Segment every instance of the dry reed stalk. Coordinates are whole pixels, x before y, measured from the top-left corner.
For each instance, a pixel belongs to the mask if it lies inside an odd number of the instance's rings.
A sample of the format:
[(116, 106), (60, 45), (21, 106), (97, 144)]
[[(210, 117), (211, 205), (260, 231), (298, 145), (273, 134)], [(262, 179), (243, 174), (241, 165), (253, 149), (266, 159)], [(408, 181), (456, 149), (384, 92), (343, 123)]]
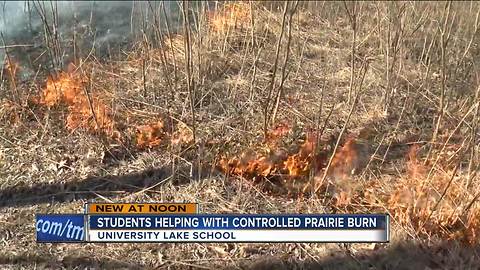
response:
[(443, 26), (440, 29), (440, 38), (441, 60), (441, 90), (440, 97), (439, 110), (435, 127), (432, 137), (430, 149), (425, 160), (429, 160), (431, 154), (435, 146), (435, 143), (437, 139), (441, 124), (445, 114), (446, 108), (445, 108), (447, 100), (446, 99), (447, 68), (446, 56), (448, 43), (451, 37), (452, 30), (453, 24), (455, 20), (455, 14), (453, 17), (450, 28), (448, 28), (448, 23), (450, 18), (451, 8), (451, 0), (445, 3), (444, 11), (442, 15)]
[(349, 19), (352, 31), (351, 44), (351, 57), (350, 62), (351, 60), (350, 66), (351, 64), (350, 85), (348, 95), (348, 103), (352, 102), (351, 101), (352, 96), (354, 92), (355, 69), (356, 48), (357, 30), (357, 3), (358, 2), (354, 1), (352, 3), (353, 7), (351, 12), (349, 9), (346, 1), (341, 2), (343, 3), (344, 7)]
[(14, 62), (7, 50), (4, 36), (2, 32), (0, 32), (0, 36), (2, 40), (5, 50), (5, 55), (6, 65), (6, 69), (2, 67), (1, 69), (2, 75), (0, 79), (3, 79), (3, 74), (4, 70), (8, 71), (8, 76), (10, 83), (10, 87), (11, 91), (12, 99), (13, 100), (19, 104), (22, 99), (20, 95), (20, 93), (17, 88), (16, 75), (17, 70), (18, 68), (18, 64)]
[(190, 101), (190, 107), (192, 118), (193, 139), (194, 145), (196, 142), (196, 125), (195, 102), (195, 82), (192, 75), (193, 60), (192, 59), (192, 50), (190, 25), (189, 14), (188, 1), (183, 0), (182, 5), (183, 23), (184, 39), (184, 44), (185, 54), (186, 58), (185, 65), (187, 84), (187, 88), (189, 93)]
[(285, 30), (287, 13), (288, 9), (289, 2), (285, 1), (283, 14), (282, 18), (282, 22), (280, 35), (277, 41), (275, 57), (274, 63), (271, 72), (272, 70), (270, 81), (268, 88), (268, 93), (265, 100), (264, 105), (264, 139), (267, 139), (269, 116), (270, 101), (275, 88), (275, 81), (277, 70), (280, 52), (281, 44)]
[(430, 169), (426, 179), (422, 184), (422, 187), (429, 184), (435, 168), (447, 146), (453, 136), (460, 128), (464, 123), (466, 118), (474, 111), (474, 109), (480, 105), (480, 102), (476, 102), (478, 103), (473, 104), (454, 129), (450, 134), (443, 145), (440, 151), (437, 155), (437, 157), (433, 163)]
[(292, 35), (292, 20), (298, 6), (298, 0), (294, 2), (290, 12), (289, 15), (287, 29), (288, 27), (288, 35), (287, 42), (285, 50), (285, 56), (282, 68), (282, 75), (279, 87), (278, 86), (278, 91), (275, 98), (276, 102), (272, 112), (271, 115), (272, 115), (271, 120), (273, 126), (275, 123), (276, 117), (278, 110), (281, 98), (283, 94), (283, 88), (286, 78), (288, 74), (286, 72), (287, 66), (290, 56), (290, 50)]

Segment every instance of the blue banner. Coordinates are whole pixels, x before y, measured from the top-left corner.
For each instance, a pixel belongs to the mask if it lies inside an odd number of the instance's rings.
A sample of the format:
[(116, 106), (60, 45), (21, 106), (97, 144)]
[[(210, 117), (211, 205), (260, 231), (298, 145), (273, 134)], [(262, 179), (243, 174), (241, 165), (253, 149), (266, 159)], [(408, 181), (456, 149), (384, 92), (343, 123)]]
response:
[(84, 242), (86, 238), (85, 223), (85, 216), (82, 214), (36, 214), (36, 230), (37, 242)]
[(197, 214), (193, 215), (95, 215), (89, 217), (89, 229), (171, 229), (230, 230), (340, 230), (385, 230), (387, 227), (388, 215), (370, 214), (372, 215), (322, 214), (311, 215), (289, 214), (266, 215), (258, 214), (235, 215), (229, 214)]

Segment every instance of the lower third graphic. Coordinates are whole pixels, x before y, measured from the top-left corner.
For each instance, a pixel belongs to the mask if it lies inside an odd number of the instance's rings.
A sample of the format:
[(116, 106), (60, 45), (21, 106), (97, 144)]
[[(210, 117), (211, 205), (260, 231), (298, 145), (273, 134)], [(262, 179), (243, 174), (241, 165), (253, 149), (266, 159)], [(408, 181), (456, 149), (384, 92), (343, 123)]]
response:
[(38, 214), (36, 217), (36, 228), (37, 242), (81, 242), (85, 241), (85, 219), (83, 214), (70, 214), (62, 215), (58, 214), (56, 215)]

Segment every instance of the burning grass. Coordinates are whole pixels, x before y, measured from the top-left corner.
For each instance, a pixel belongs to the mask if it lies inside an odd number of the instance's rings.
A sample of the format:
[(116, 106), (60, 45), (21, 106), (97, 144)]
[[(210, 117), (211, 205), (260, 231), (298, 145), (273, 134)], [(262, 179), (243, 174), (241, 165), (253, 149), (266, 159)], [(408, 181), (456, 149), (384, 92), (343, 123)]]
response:
[[(287, 148), (280, 146), (279, 140), (291, 130), (286, 124), (281, 124), (269, 132), (265, 145), (261, 146), (257, 152), (255, 149), (249, 149), (237, 156), (229, 157), (221, 157), (219, 164), (219, 169), (228, 175), (234, 175), (243, 177), (258, 182), (268, 181), (280, 184), (298, 180), (305, 184), (311, 171), (315, 174), (320, 173), (325, 167), (329, 152), (328, 145), (324, 142), (320, 142), (317, 147), (317, 136), (313, 133), (308, 133), (304, 142), (300, 146)], [(286, 183), (286, 187), (292, 186)]]
[(164, 121), (159, 121), (148, 124), (137, 127), (136, 145), (141, 148), (145, 148), (149, 147), (150, 148), (158, 146), (161, 144), (165, 135), (164, 128)]
[[(385, 207), (396, 221), (406, 227), (412, 228), (414, 235), (447, 239), (460, 240), (469, 245), (479, 244), (478, 237), (480, 230), (479, 223), (480, 209), (474, 203), (476, 199), (466, 186), (465, 175), (461, 175), (459, 170), (446, 165), (452, 164), (452, 159), (456, 162), (462, 162), (458, 159), (459, 145), (452, 144), (445, 147), (451, 155), (437, 153), (435, 164), (441, 166), (443, 170), (431, 170), (434, 161), (425, 162), (417, 157), (419, 147), (417, 143), (411, 147), (406, 158), (406, 172), (386, 191), (384, 183), (377, 181), (362, 182), (353, 176), (363, 171), (370, 157), (368, 146), (351, 136), (350, 136), (333, 157), (327, 176), (328, 181), (335, 186), (334, 197), (334, 206), (351, 211), (352, 204), (361, 204), (367, 206), (372, 212), (377, 206)], [(327, 160), (332, 153), (326, 142), (322, 142), (315, 148), (317, 137), (309, 135), (296, 152), (279, 146), (278, 139), (290, 131), (286, 126), (280, 125), (271, 131), (266, 144), (261, 147), (249, 149), (238, 155), (229, 158), (223, 157), (219, 163), (219, 168), (228, 175), (234, 175), (260, 183), (266, 181), (281, 184), (289, 190), (292, 181), (299, 181), (307, 184), (301, 193), (308, 191), (308, 177), (313, 170), (313, 175), (322, 176), (326, 169)]]
[(73, 131), (80, 128), (92, 132), (101, 132), (112, 138), (117, 138), (118, 134), (115, 121), (112, 115), (112, 110), (106, 104), (104, 97), (97, 93), (87, 93), (86, 89), (88, 81), (85, 77), (73, 71), (68, 72), (61, 72), (56, 78), (49, 77), (40, 99), (40, 104), (46, 105), (49, 108), (63, 104), (67, 107), (68, 112), (65, 125), (68, 130)]
[(459, 239), (473, 245), (479, 243), (478, 236), (480, 232), (479, 222), (480, 208), (476, 207), (471, 208), (474, 198), (469, 192), (465, 184), (465, 178), (459, 175), (457, 168), (449, 170), (445, 172), (436, 172), (430, 173), (430, 166), (425, 165), (422, 161), (417, 158), (418, 146), (415, 146), (410, 149), (407, 163), (407, 174), (403, 177), (395, 184), (392, 194), (387, 202), (388, 207), (394, 218), (403, 224), (414, 227), (417, 234), (429, 236), (437, 236), (448, 239)]
[[(281, 123), (268, 132), (264, 142), (258, 143), (258, 134), (262, 132), (263, 95), (268, 84), (281, 18), (278, 13), (265, 14), (256, 9), (254, 35), (263, 42), (261, 52), (255, 47), (233, 46), (235, 41), (250, 42), (250, 35), (242, 35), (250, 26), (250, 4), (243, 3), (227, 3), (208, 17), (211, 36), (197, 35), (204, 38), (201, 42), (192, 34), (193, 79), (195, 83), (196, 147), (192, 147), (193, 135), (192, 119), (184, 71), (185, 61), (185, 43), (181, 34), (164, 39), (164, 51), (144, 50), (129, 53), (126, 60), (95, 66), (93, 78), (88, 78), (71, 69), (47, 80), (38, 103), (51, 111), (65, 112), (44, 117), (36, 111), (40, 124), (28, 131), (29, 139), (18, 139), (18, 149), (27, 145), (36, 151), (56, 140), (55, 150), (38, 157), (30, 151), (25, 159), (17, 158), (22, 152), (13, 148), (10, 143), (0, 151), (0, 161), (6, 160), (3, 175), (9, 177), (14, 166), (19, 174), (5, 181), (5, 185), (20, 185), (26, 171), (33, 176), (44, 174), (41, 182), (76, 186), (70, 174), (81, 174), (80, 179), (99, 171), (114, 175), (137, 173), (147, 169), (168, 167), (180, 173), (170, 175), (173, 181), (157, 185), (160, 175), (140, 176), (133, 193), (121, 191), (106, 199), (125, 200), (172, 200), (205, 202), (206, 211), (279, 212), (346, 212), (350, 213), (389, 212), (392, 218), (392, 236), (397, 233), (410, 240), (459, 240), (470, 245), (478, 245), (480, 222), (477, 179), (470, 179), (464, 165), (458, 166), (463, 151), (458, 144), (448, 144), (443, 151), (433, 150), (427, 162), (418, 152), (420, 141), (427, 141), (435, 111), (437, 81), (428, 82), (431, 91), (413, 93), (425, 74), (415, 69), (419, 64), (410, 58), (401, 60), (402, 69), (390, 68), (401, 76), (394, 78), (395, 98), (411, 97), (402, 109), (403, 99), (393, 100), (389, 114), (384, 116), (380, 94), (386, 85), (382, 50), (372, 61), (374, 69), (368, 70), (358, 105), (347, 128), (364, 130), (369, 125), (372, 135), (347, 137), (332, 158), (332, 140), (319, 140), (314, 133), (304, 131), (318, 119), (325, 120), (325, 135), (336, 133), (348, 114), (346, 98), (351, 72), (349, 64), (351, 30), (320, 18), (303, 13), (295, 16), (292, 34), (292, 53), (285, 70), (289, 75), (284, 85), (278, 118), (301, 122), (300, 134), (288, 123)], [(20, 122), (25, 111), (23, 104), (5, 100), (0, 105), (0, 120), (6, 126)], [(196, 166), (213, 164), (227, 176), (224, 181), (213, 173), (207, 180), (175, 183), (179, 174), (191, 179)], [(118, 166), (102, 165), (120, 141), (133, 153), (131, 159), (122, 159)], [(359, 56), (369, 46), (368, 55), (377, 52), (376, 46), (368, 45), (377, 33), (368, 31), (368, 40), (360, 30), (358, 40)], [(44, 121), (54, 121), (62, 118), (62, 126), (76, 135), (57, 138), (54, 132), (47, 131), (56, 125), (43, 125)], [(455, 110), (455, 102), (451, 99), (443, 121), (448, 122), (462, 119), (463, 115)], [(268, 183), (284, 187), (281, 193), (272, 194), (256, 188)], [(75, 148), (57, 160), (58, 149), (77, 145), (92, 148), (82, 152)], [(101, 136), (108, 149), (97, 155), (96, 150), (100, 143), (92, 138)], [(320, 104), (320, 79), (326, 79), (324, 104)], [(385, 147), (389, 139), (402, 144), (403, 150), (392, 145), (388, 156)], [(399, 139), (401, 133), (417, 135), (413, 140)], [(333, 112), (327, 122), (324, 109), (318, 116), (319, 106)], [(164, 150), (167, 146), (171, 149), (185, 148), (169, 156)], [(267, 16), (271, 21), (265, 32), (260, 27)], [(315, 195), (311, 197), (313, 181), (321, 185)], [(408, 88), (401, 79), (404, 70), (408, 70)], [(174, 261), (178, 251), (177, 246), (168, 251)], [(196, 164), (193, 157), (197, 149), (202, 164)], [(8, 216), (15, 219), (18, 208), (14, 207)], [(380, 148), (376, 156), (372, 156), (372, 145)], [(82, 133), (96, 134), (86, 141)], [(197, 249), (189, 247), (193, 257), (197, 258)], [(414, 145), (405, 159), (405, 152), (410, 144)], [(78, 192), (92, 193), (89, 186)], [(84, 63), (85, 70), (96, 63)], [(208, 72), (210, 65), (220, 72)], [(40, 141), (45, 145), (33, 145), (34, 140)], [(332, 161), (328, 172), (326, 166), (331, 157)], [(235, 151), (229, 150), (230, 143), (234, 144)], [(377, 41), (380, 47), (389, 42)], [(36, 156), (35, 162), (29, 161), (30, 156)], [(462, 106), (471, 102), (465, 98)], [(458, 130), (463, 136), (467, 129)], [(144, 180), (146, 188), (138, 185)], [(34, 164), (29, 169), (23, 164)], [(325, 182), (319, 183), (325, 173)], [(399, 117), (405, 108), (404, 118)], [(125, 246), (117, 246), (123, 251)]]
[[(137, 119), (130, 121), (131, 117), (127, 111), (123, 111), (115, 110), (106, 104), (112, 104), (113, 102), (105, 92), (95, 89), (91, 89), (91, 93), (87, 91), (89, 81), (86, 77), (81, 75), (75, 71), (75, 67), (71, 65), (68, 72), (62, 72), (55, 78), (49, 77), (38, 103), (52, 109), (59, 108), (63, 105), (67, 107), (67, 114), (65, 122), (65, 126), (69, 131), (84, 130), (93, 134), (102, 134), (115, 141), (119, 142), (128, 143), (125, 139), (133, 138), (133, 143), (137, 148), (142, 149), (158, 147), (171, 136), (171, 143), (177, 145), (186, 145), (191, 143), (193, 139), (192, 131), (183, 124), (178, 125), (178, 130), (171, 132), (165, 125), (164, 118), (156, 119), (148, 119), (146, 123), (142, 123)], [(134, 128), (130, 128), (133, 124)]]

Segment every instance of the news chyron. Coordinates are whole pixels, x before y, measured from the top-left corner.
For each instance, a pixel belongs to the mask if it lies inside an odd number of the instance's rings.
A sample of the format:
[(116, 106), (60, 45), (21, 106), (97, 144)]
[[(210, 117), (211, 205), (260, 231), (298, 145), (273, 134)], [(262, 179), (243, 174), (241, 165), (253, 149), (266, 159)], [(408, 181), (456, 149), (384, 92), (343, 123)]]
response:
[(308, 243), (384, 243), (390, 241), (389, 226), (390, 222), (388, 214), (235, 214), (218, 214), (200, 213), (198, 203), (100, 203), (93, 202), (85, 204), (85, 213), (75, 214), (36, 214), (36, 230), (37, 242), (44, 243), (62, 242), (67, 243), (126, 242), (136, 243), (151, 242), (168, 243), (172, 242), (207, 243), (293, 243), (297, 242)]

